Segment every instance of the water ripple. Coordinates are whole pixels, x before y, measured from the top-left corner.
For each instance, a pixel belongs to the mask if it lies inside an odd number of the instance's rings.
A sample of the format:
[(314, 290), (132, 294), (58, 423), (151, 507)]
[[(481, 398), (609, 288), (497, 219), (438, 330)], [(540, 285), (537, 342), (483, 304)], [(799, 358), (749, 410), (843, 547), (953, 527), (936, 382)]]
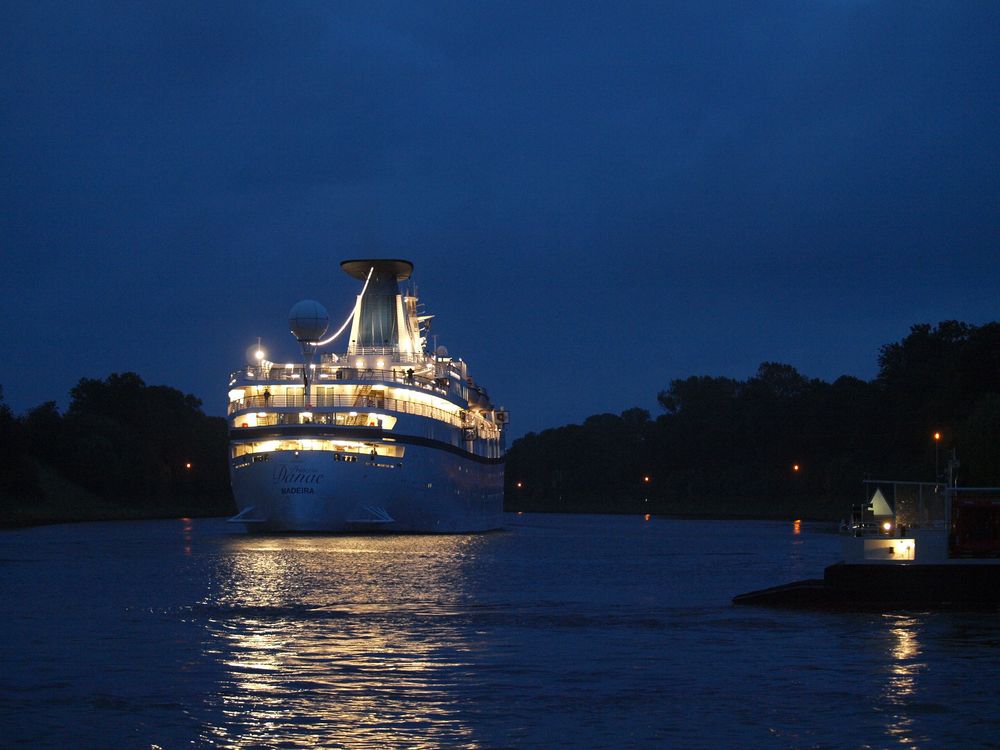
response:
[(37, 748), (402, 748), (756, 747), (787, 748), (1000, 746), (991, 673), (1000, 662), (1000, 620), (996, 613), (814, 613), (739, 609), (728, 604), (733, 594), (793, 579), (816, 577), (836, 555), (836, 536), (776, 523), (669, 522), (644, 524), (627, 517), (532, 517), (530, 526), (513, 526), (507, 533), (472, 537), (246, 537), (213, 522), (135, 524), (128, 527), (94, 525), (4, 533), (5, 557), (23, 564), (4, 566), (0, 652), (0, 736), (10, 745)]

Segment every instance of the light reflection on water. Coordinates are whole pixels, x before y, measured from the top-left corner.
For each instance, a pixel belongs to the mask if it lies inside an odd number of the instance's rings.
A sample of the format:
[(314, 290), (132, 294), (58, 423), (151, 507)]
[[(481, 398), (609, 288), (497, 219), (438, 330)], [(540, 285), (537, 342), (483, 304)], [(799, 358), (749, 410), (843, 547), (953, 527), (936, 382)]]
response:
[(907, 614), (885, 614), (882, 623), (888, 630), (888, 666), (886, 683), (882, 695), (887, 716), (886, 732), (896, 743), (908, 747), (915, 746), (914, 728), (915, 723), (908, 706), (918, 694), (918, 680), (926, 665), (918, 661), (920, 647), (918, 630), (920, 621), (914, 616)]
[(220, 613), (208, 620), (209, 651), (223, 659), (226, 673), (210, 703), (217, 702), (227, 722), (203, 728), (202, 740), (224, 748), (257, 748), (279, 736), (287, 746), (323, 746), (330, 741), (349, 747), (477, 747), (472, 727), (463, 719), (457, 684), (473, 667), (463, 655), (473, 648), (462, 630), (451, 626), (448, 615), (456, 610), (462, 594), (463, 565), (473, 557), (478, 537), (283, 537), (233, 540), (225, 571), (217, 578), (218, 592), (201, 604)]
[(685, 521), (643, 517), (551, 516), (509, 516), (507, 532), (467, 537), (248, 537), (219, 521), (199, 520), (61, 526), (0, 532), (0, 747), (75, 748), (378, 748), (660, 748), (664, 747), (883, 748), (1000, 746), (993, 675), (1000, 669), (1000, 616), (994, 612), (820, 613), (733, 607), (733, 594), (817, 575), (839, 554), (839, 537), (811, 524)]

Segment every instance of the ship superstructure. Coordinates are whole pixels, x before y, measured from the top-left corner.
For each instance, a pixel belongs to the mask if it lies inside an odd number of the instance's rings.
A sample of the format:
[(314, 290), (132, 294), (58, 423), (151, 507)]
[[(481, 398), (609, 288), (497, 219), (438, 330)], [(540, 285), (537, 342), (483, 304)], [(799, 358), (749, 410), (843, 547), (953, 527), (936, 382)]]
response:
[[(399, 289), (412, 273), (413, 264), (402, 259), (344, 260), (342, 270), (364, 283), (347, 322), (332, 336), (323, 340), (329, 320), (321, 304), (305, 300), (295, 305), (289, 323), (303, 350), (301, 362), (273, 363), (259, 349), (252, 362), (231, 375), (228, 406), (232, 487), (240, 513), (234, 519), (251, 530), (311, 531), (467, 532), (499, 528), (502, 520), (506, 411), (493, 405), (485, 389), (471, 378), (465, 361), (450, 357), (443, 347), (427, 352), (426, 324), (431, 317), (421, 313), (415, 294)], [(338, 354), (324, 351), (350, 328)]]

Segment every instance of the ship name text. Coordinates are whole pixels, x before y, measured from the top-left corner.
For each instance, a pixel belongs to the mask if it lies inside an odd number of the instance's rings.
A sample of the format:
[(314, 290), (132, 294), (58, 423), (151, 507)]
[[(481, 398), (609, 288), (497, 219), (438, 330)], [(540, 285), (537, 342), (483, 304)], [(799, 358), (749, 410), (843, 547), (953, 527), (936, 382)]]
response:
[(313, 472), (306, 472), (291, 470), (284, 466), (280, 466), (275, 468), (273, 475), (273, 481), (288, 484), (294, 483), (299, 484), (319, 484), (323, 478), (324, 474)]

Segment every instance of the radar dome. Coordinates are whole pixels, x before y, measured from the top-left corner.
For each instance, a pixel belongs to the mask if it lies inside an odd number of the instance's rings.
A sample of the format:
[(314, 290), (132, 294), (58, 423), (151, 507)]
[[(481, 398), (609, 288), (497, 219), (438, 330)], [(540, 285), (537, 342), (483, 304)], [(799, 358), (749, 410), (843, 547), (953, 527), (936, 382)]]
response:
[(323, 305), (313, 300), (302, 300), (294, 305), (289, 314), (289, 323), (291, 332), (299, 342), (314, 342), (319, 340), (326, 331), (329, 325), (329, 314)]

